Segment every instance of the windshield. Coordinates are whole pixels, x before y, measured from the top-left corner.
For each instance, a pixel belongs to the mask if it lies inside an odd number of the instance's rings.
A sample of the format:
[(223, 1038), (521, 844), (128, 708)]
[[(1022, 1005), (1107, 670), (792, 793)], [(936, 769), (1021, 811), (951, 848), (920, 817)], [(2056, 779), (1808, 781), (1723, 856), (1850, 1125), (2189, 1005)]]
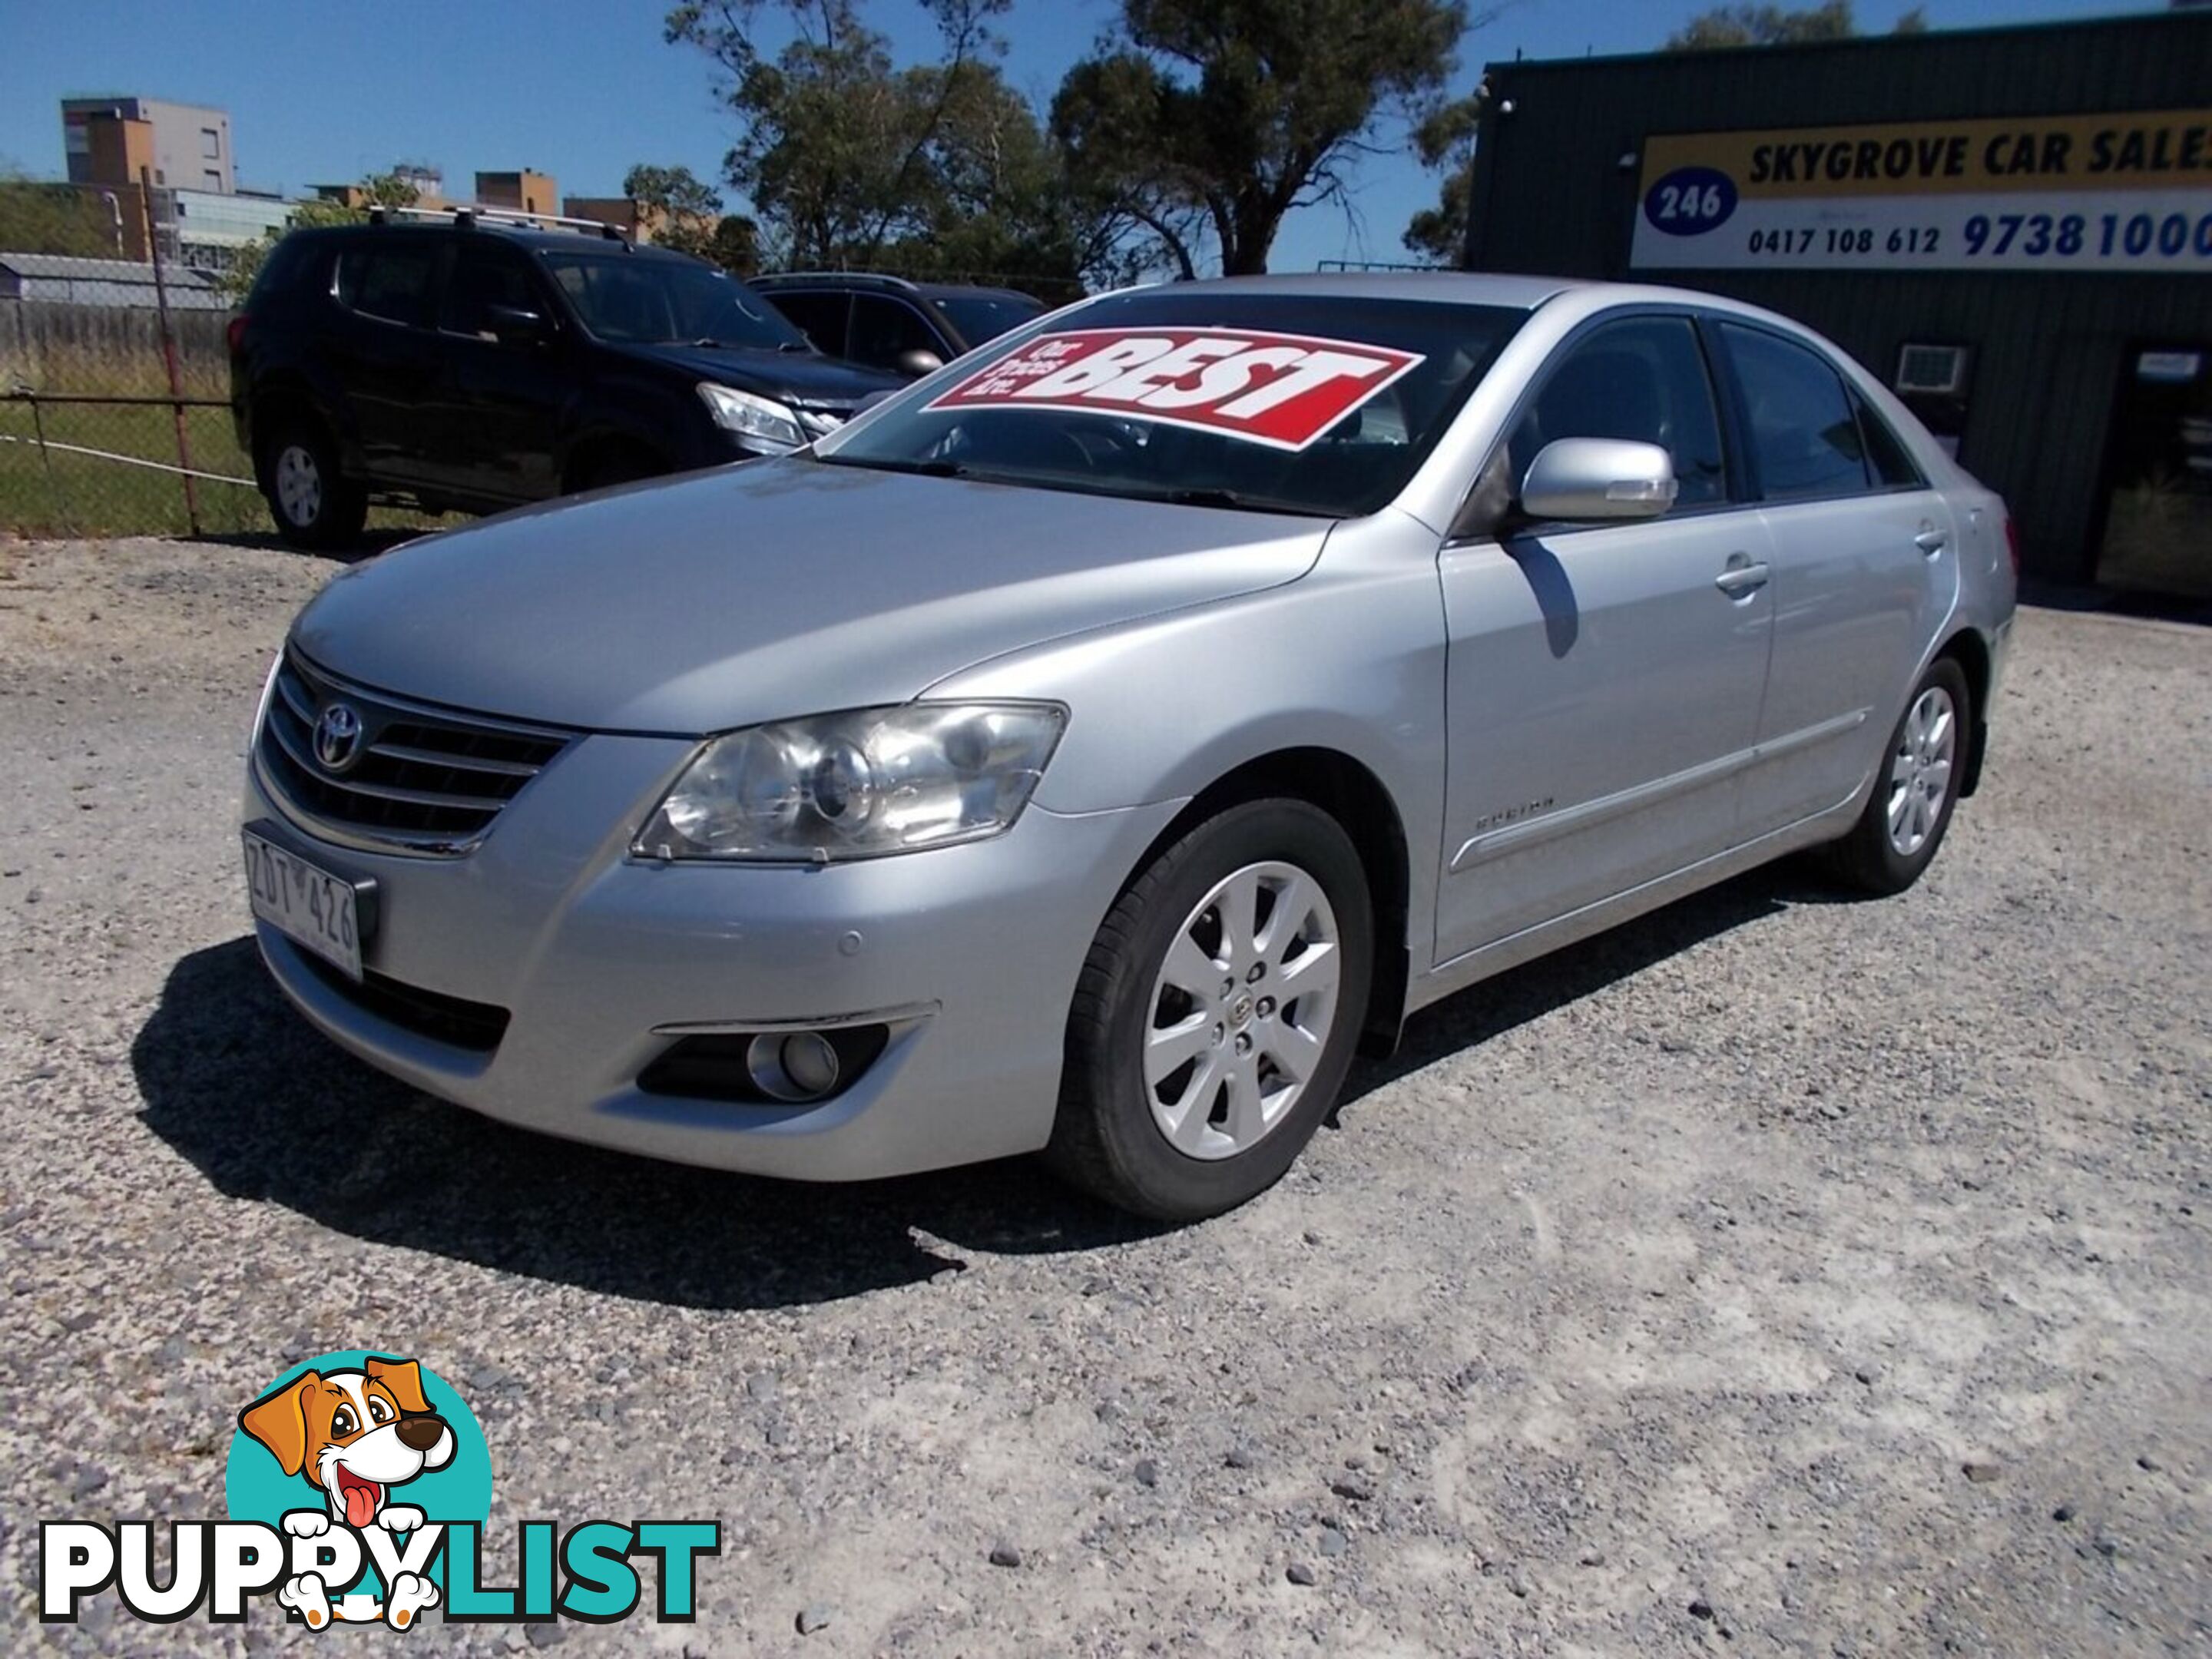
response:
[(630, 255), (562, 252), (542, 252), (540, 258), (590, 333), (605, 341), (628, 343), (685, 343), (804, 351), (811, 349), (799, 333), (769, 305), (723, 271), (703, 264)]
[(981, 367), (819, 447), (821, 461), (1216, 507), (1346, 517), (1374, 512), (1399, 494), (1527, 313), (1503, 307), (1312, 294), (1259, 293), (1176, 285), (1107, 298), (1025, 333)]
[(979, 345), (1041, 315), (1046, 308), (1041, 301), (1019, 295), (956, 295), (935, 296), (935, 303), (951, 319), (969, 347)]

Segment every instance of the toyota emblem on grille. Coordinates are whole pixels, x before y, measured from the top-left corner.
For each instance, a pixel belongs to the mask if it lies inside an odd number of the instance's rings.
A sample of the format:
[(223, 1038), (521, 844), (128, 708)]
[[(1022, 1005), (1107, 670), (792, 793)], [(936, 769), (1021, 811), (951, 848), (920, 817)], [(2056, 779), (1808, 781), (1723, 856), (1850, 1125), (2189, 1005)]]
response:
[(313, 729), (313, 747), (318, 762), (326, 772), (339, 773), (348, 769), (358, 757), (364, 730), (361, 716), (354, 708), (343, 702), (333, 702), (321, 710)]

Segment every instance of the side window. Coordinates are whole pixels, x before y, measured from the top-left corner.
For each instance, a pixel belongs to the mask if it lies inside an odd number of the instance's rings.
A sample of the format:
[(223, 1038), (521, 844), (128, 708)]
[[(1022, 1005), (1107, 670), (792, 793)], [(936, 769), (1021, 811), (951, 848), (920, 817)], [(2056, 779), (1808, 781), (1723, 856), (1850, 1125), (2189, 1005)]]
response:
[(401, 245), (376, 242), (346, 249), (338, 258), (334, 294), (342, 305), (361, 314), (393, 323), (421, 325), (435, 255), (431, 246), (418, 243)]
[(822, 352), (841, 358), (846, 355), (846, 331), (851, 298), (846, 294), (832, 291), (787, 292), (779, 290), (768, 292), (764, 296)]
[(927, 351), (943, 358), (947, 349), (915, 309), (902, 301), (869, 295), (854, 296), (849, 356), (856, 362), (888, 369), (897, 367), (897, 359), (909, 351)]
[(1764, 498), (1776, 501), (1862, 494), (1869, 488), (1869, 475), (1859, 424), (1841, 380), (1826, 361), (1808, 349), (1761, 331), (1723, 323), (1722, 329), (1745, 401), (1751, 446)]
[(1919, 467), (1890, 426), (1861, 398), (1854, 393), (1851, 399), (1859, 424), (1864, 450), (1878, 486), (1883, 489), (1908, 489), (1926, 487), (1926, 481)]
[(1524, 411), (1507, 441), (1516, 487), (1544, 445), (1565, 437), (1622, 438), (1656, 444), (1669, 451), (1679, 485), (1678, 507), (1724, 502), (1728, 491), (1723, 448), (1711, 384), (1694, 325), (1687, 318), (1654, 316), (1607, 324), (1571, 345), (1544, 380), (1533, 404)]
[(532, 289), (527, 272), (519, 259), (502, 248), (495, 246), (465, 245), (460, 248), (447, 289), (438, 325), (445, 331), (487, 338), (494, 337), (489, 308), (497, 307), (535, 312), (542, 308)]

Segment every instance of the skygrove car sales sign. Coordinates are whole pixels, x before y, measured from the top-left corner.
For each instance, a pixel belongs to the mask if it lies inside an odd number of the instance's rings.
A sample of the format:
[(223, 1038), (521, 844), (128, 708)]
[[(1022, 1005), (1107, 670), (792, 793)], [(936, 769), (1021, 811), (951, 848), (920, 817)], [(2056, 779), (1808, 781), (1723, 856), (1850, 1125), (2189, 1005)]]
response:
[(1741, 268), (2212, 271), (2212, 109), (1655, 136), (1646, 143), (1631, 264), (1644, 270)]
[(927, 408), (1061, 410), (1115, 415), (1214, 432), (1279, 449), (1300, 451), (1424, 360), (1420, 356), (1370, 343), (1244, 330), (1163, 327), (1063, 331), (1042, 335), (932, 400)]

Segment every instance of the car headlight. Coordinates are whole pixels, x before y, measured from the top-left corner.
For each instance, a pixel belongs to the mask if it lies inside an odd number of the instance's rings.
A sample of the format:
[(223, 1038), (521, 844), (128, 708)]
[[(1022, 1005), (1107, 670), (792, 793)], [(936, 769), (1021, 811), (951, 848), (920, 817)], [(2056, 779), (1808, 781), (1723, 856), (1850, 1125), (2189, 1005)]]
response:
[(767, 398), (711, 382), (700, 382), (696, 389), (717, 424), (740, 437), (787, 448), (797, 448), (807, 441), (796, 414), (783, 404)]
[(988, 837), (1009, 830), (1027, 802), (1064, 729), (1066, 711), (1056, 705), (1018, 703), (915, 703), (749, 727), (714, 739), (698, 752), (632, 841), (634, 855), (658, 859), (829, 862), (898, 854)]

